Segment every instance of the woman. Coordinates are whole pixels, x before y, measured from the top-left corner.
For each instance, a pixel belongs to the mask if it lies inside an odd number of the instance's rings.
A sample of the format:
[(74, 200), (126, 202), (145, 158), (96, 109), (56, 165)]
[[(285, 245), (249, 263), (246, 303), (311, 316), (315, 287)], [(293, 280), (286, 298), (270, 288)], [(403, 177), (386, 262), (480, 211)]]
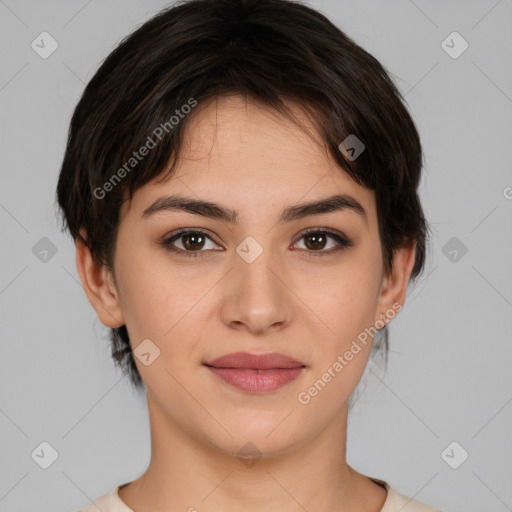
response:
[(423, 161), (419, 135), (399, 93), (380, 63), (320, 14), (303, 4), (281, 0), (191, 0), (166, 9), (140, 27), (112, 52), (89, 83), (74, 113), (57, 191), (64, 222), (75, 240), (78, 270), (85, 292), (102, 323), (111, 329), (112, 355), (136, 388), (146, 390), (151, 429), (152, 453), (149, 467), (138, 479), (120, 485), (82, 510), (112, 512), (177, 510), (200, 511), (279, 511), (426, 512), (435, 510), (400, 494), (385, 481), (363, 475), (346, 464), (346, 432), (350, 400), (374, 348), (387, 350), (387, 325), (403, 306), (409, 280), (418, 276), (424, 265), (428, 228), (417, 193)]

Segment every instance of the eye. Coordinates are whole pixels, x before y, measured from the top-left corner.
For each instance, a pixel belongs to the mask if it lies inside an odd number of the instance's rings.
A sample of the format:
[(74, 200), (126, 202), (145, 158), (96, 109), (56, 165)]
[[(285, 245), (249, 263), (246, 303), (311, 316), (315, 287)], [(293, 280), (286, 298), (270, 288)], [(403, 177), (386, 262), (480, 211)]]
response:
[[(164, 247), (172, 252), (182, 254), (187, 257), (203, 257), (205, 251), (201, 251), (200, 249), (204, 248), (206, 239), (213, 243), (212, 238), (203, 231), (195, 229), (185, 228), (180, 230), (170, 237), (164, 239), (161, 243)], [(177, 248), (174, 246), (174, 242), (182, 238), (185, 242), (180, 242), (183, 248)]]
[[(301, 240), (304, 239), (308, 256), (316, 257), (319, 256), (326, 256), (330, 254), (336, 253), (342, 250), (353, 246), (353, 242), (339, 233), (324, 229), (314, 228), (301, 233)], [(330, 250), (324, 250), (328, 239), (334, 240), (334, 243)]]
[[(202, 250), (209, 240), (214, 245), (216, 245), (211, 237), (205, 232), (201, 230), (189, 228), (183, 228), (171, 236), (162, 240), (161, 245), (169, 251), (188, 257), (204, 257), (209, 251)], [(325, 229), (314, 228), (301, 233), (301, 239), (305, 240), (305, 250), (309, 256), (315, 257), (320, 256), (325, 256), (353, 246), (353, 243), (341, 234)], [(334, 241), (333, 247), (328, 250), (324, 250), (327, 242), (330, 239)], [(176, 247), (175, 242), (178, 240), (182, 247)]]

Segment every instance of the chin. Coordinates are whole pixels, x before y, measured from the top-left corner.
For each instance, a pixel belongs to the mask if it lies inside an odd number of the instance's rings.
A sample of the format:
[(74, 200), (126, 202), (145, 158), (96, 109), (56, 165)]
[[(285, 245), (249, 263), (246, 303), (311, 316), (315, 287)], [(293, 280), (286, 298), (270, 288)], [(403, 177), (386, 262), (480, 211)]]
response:
[[(213, 438), (207, 435), (207, 443), (213, 448), (227, 455), (239, 457), (243, 463), (245, 459), (273, 458), (281, 456), (295, 449), (307, 441), (304, 435), (305, 431), (303, 427), (295, 432), (296, 421), (286, 426), (287, 419), (283, 423), (283, 416), (275, 417), (275, 421), (260, 422), (256, 424), (243, 422), (233, 423), (227, 430), (234, 436), (224, 435)], [(294, 427), (291, 431), (290, 426)]]

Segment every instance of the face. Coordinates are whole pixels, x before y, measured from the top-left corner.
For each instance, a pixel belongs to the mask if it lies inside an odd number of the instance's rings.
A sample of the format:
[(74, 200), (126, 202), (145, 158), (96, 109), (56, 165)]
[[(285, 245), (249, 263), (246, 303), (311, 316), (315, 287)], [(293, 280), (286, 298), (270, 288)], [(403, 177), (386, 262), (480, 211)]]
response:
[[(149, 183), (123, 204), (114, 260), (115, 286), (109, 278), (94, 303), (102, 322), (113, 328), (126, 323), (134, 352), (145, 356), (134, 358), (147, 390), (150, 406), (164, 422), (225, 453), (234, 454), (249, 441), (267, 456), (283, 453), (311, 442), (343, 416), (349, 398), (363, 373), (370, 351), (372, 336), (362, 335), (403, 297), (413, 259), (410, 252), (398, 256), (396, 277), (384, 275), (374, 192), (361, 187), (332, 160), (316, 137), (309, 136), (290, 121), (273, 112), (239, 97), (225, 97), (198, 112), (187, 129), (184, 150), (175, 174), (164, 183)], [(257, 355), (279, 353), (299, 363), (294, 370), (281, 368), (275, 358), (256, 378), (254, 369), (215, 370), (205, 365), (225, 355), (240, 352)], [(194, 200), (218, 204), (211, 217), (187, 211), (158, 200), (169, 195)], [(332, 212), (302, 211), (295, 206), (324, 201), (335, 195), (344, 196)], [(221, 207), (237, 217), (231, 221), (218, 215)]]

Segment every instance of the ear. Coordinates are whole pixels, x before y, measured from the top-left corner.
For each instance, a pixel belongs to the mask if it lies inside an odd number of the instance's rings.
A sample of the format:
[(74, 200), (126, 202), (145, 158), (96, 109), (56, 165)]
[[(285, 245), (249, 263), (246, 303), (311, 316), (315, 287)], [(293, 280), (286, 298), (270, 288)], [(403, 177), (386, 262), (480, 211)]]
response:
[[(125, 324), (124, 317), (122, 312), (118, 293), (111, 272), (104, 266), (99, 266), (93, 258), (89, 248), (79, 237), (75, 240), (76, 254), (76, 263), (78, 272), (85, 292), (89, 301), (95, 310), (100, 320), (105, 326), (113, 328), (119, 327)], [(84, 229), (80, 229), (80, 233), (86, 240), (86, 233)]]
[(383, 278), (380, 295), (378, 312), (379, 316), (375, 321), (383, 318), (390, 309), (396, 311), (396, 307), (397, 303), (403, 306), (411, 273), (415, 262), (416, 242), (414, 239), (409, 246), (396, 249), (393, 254), (392, 268), (389, 274)]

